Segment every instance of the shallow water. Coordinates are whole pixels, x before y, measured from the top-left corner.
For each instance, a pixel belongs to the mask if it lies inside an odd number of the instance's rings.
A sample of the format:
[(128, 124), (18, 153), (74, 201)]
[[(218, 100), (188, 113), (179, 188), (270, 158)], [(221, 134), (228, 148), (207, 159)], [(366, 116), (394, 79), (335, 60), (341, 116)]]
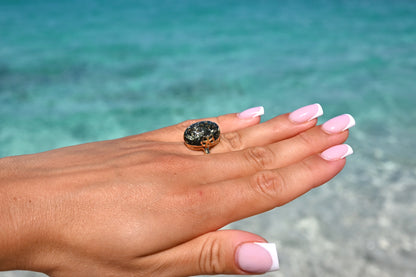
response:
[[(172, 124), (183, 120), (239, 111), (253, 106), (264, 105), (266, 112), (264, 120), (307, 104), (318, 102), (324, 107), (325, 114), (320, 123), (340, 113), (351, 113), (357, 121), (349, 140), (356, 153), (348, 159), (347, 168), (330, 183), (281, 208), (235, 223), (230, 226), (257, 233), (277, 243), (281, 260), (281, 271), (266, 276), (416, 276), (416, 240), (416, 143), (416, 1), (160, 1), (156, 4), (151, 1), (4, 1), (0, 3), (0, 156), (33, 153), (63, 146), (124, 136)], [(8, 272), (0, 276), (27, 276), (22, 273)]]

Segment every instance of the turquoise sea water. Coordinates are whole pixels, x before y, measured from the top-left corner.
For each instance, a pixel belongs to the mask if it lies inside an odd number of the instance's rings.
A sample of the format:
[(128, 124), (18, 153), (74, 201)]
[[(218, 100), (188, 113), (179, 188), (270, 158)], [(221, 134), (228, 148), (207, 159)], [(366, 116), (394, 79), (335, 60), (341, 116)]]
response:
[[(183, 120), (240, 111), (253, 106), (264, 105), (266, 112), (264, 120), (307, 104), (320, 102), (326, 112), (320, 122), (342, 113), (351, 113), (357, 120), (349, 141), (355, 151), (343, 173), (328, 184), (279, 209), (230, 225), (237, 228), (257, 233), (278, 244), (281, 261), (281, 271), (266, 276), (416, 276), (416, 145), (416, 1), (411, 1), (115, 1), (46, 1), (0, 0), (0, 156), (34, 153), (58, 147), (124, 136), (176, 123)], [(0, 276), (26, 276), (15, 273), (0, 273)]]

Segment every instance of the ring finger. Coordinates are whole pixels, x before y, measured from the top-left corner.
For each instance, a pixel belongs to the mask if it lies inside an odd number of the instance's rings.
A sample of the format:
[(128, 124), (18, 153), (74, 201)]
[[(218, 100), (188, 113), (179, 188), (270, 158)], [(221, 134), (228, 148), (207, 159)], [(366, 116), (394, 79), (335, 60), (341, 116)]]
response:
[[(279, 141), (292, 137), (316, 125), (316, 118), (323, 114), (322, 107), (318, 104), (313, 104), (299, 109), (289, 114), (284, 114), (276, 117), (263, 123), (252, 126), (231, 131), (224, 131), (220, 123), (220, 127), (222, 133), (220, 138), (221, 142), (210, 150), (211, 153), (222, 153), (241, 150), (250, 147), (267, 145)], [(200, 155), (200, 152), (192, 152), (188, 151), (185, 153)]]

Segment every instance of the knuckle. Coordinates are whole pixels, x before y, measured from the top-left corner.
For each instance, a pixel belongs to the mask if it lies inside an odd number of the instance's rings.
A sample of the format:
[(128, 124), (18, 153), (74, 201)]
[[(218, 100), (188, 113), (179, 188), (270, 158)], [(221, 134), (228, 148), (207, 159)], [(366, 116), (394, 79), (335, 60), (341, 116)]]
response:
[(303, 160), (300, 164), (300, 165), (302, 168), (302, 172), (305, 174), (312, 175), (312, 172), (316, 171), (314, 169), (314, 168), (313, 164), (312, 164), (306, 160)]
[(269, 169), (269, 167), (273, 164), (274, 160), (274, 154), (270, 148), (263, 146), (258, 146), (251, 148), (247, 149), (246, 154), (246, 159), (250, 162), (248, 163), (253, 164), (259, 169)]
[(240, 133), (238, 132), (230, 132), (232, 133), (227, 133), (222, 135), (222, 141), (225, 141), (229, 149), (229, 150), (233, 151), (240, 150), (243, 148), (243, 141)]
[[(314, 176), (313, 172), (315, 171), (314, 165), (307, 161), (302, 161), (299, 165), (300, 171), (306, 180), (311, 180), (311, 181), (315, 179)], [(310, 184), (309, 189), (310, 189), (316, 186), (315, 183), (316, 182), (310, 182)], [(306, 183), (305, 185), (307, 185)]]
[(188, 120), (181, 122), (176, 125), (177, 129), (181, 130), (182, 131), (183, 131), (190, 125), (196, 122), (196, 120)]
[(199, 265), (201, 273), (210, 274), (218, 274), (223, 273), (225, 268), (224, 259), (222, 256), (222, 252), (221, 243), (219, 239), (214, 237), (210, 237), (203, 243), (201, 249), (199, 259)]
[(313, 145), (314, 143), (314, 142), (311, 136), (304, 132), (303, 132), (299, 134), (298, 133), (298, 138), (299, 138), (302, 144), (307, 145)]
[(276, 171), (262, 171), (254, 175), (251, 184), (254, 191), (261, 195), (263, 198), (270, 199), (275, 202), (277, 198), (283, 192), (285, 185), (284, 179), (282, 175)]

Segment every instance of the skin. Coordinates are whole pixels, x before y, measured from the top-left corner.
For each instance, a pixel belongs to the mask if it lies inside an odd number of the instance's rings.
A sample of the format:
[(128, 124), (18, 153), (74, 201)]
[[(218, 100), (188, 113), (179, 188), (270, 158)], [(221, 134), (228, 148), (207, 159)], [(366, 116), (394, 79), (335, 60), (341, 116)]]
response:
[[(235, 113), (217, 117), (194, 120), (146, 133), (112, 140), (83, 144), (30, 155), (0, 158), (0, 270), (24, 269), (43, 272), (51, 276), (176, 276), (225, 273), (232, 274), (247, 274), (236, 265), (235, 252), (239, 245), (246, 242), (264, 242), (264, 239), (254, 234), (236, 230), (217, 230), (230, 223), (281, 206), (329, 180), (341, 171), (345, 164), (345, 159), (330, 162), (320, 158), (319, 153), (332, 146), (343, 143), (348, 138), (348, 131), (330, 135), (322, 131), (316, 120), (300, 124), (291, 123), (285, 113), (259, 125), (260, 118), (240, 119)], [(187, 126), (200, 120), (209, 120), (217, 123), (221, 130), (221, 143), (211, 149), (211, 154), (207, 155), (200, 151), (192, 151), (183, 145), (183, 133)]]

